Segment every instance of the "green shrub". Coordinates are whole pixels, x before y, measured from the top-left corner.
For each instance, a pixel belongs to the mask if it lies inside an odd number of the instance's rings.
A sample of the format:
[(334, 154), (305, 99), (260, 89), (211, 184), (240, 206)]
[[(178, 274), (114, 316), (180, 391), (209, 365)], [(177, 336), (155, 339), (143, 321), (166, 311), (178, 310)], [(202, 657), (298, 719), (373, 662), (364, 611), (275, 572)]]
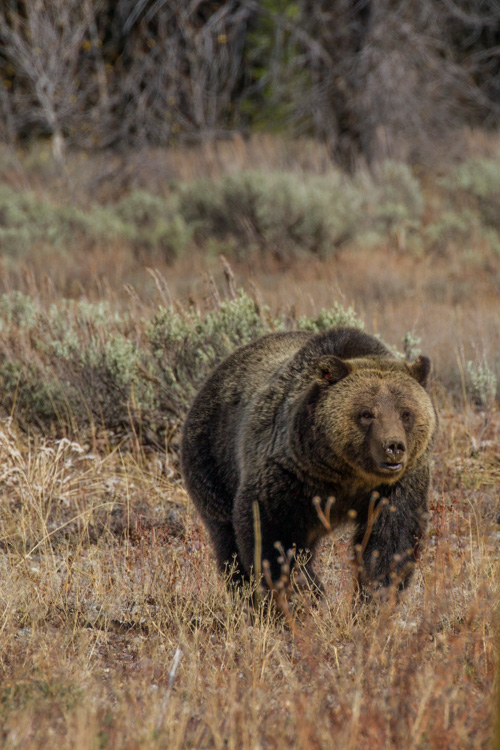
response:
[(14, 291), (9, 294), (3, 294), (0, 298), (0, 331), (7, 331), (13, 326), (24, 328), (30, 328), (34, 325), (39, 314), (39, 309), (31, 298), (18, 291)]
[(251, 246), (272, 250), (282, 255), (306, 252), (325, 257), (333, 253), (341, 245), (371, 231), (378, 236), (402, 227), (418, 229), (423, 211), (423, 198), (419, 184), (406, 165), (393, 162), (386, 162), (379, 167), (376, 179), (367, 173), (359, 174), (352, 180), (333, 170), (328, 176), (299, 175), (292, 173), (246, 171), (226, 177), (218, 181), (198, 180), (180, 189), (180, 210), (187, 223), (193, 226), (199, 240), (203, 241), (212, 236), (236, 238), (243, 253)]
[(67, 407), (68, 401), (61, 384), (57, 381), (51, 368), (46, 368), (38, 361), (26, 358), (12, 360), (2, 359), (0, 366), (0, 405), (5, 415), (13, 415), (20, 419), (25, 427), (36, 427), (46, 431), (50, 431), (50, 425), (56, 423), (67, 422)]
[(169, 201), (141, 190), (133, 192), (118, 203), (114, 209), (117, 216), (124, 225), (126, 235), (134, 248), (159, 252), (168, 262), (182, 254), (192, 235), (192, 229), (187, 225), (178, 208), (178, 199), (175, 195)]
[(467, 391), (471, 399), (478, 407), (483, 408), (492, 406), (495, 400), (497, 389), (497, 382), (495, 374), (486, 361), (478, 362), (468, 361), (466, 370), (467, 374)]
[(346, 309), (338, 303), (334, 303), (333, 307), (329, 309), (323, 309), (315, 318), (301, 317), (297, 320), (297, 328), (300, 330), (310, 331), (316, 333), (328, 330), (329, 328), (343, 326), (353, 326), (359, 328), (364, 328), (363, 322), (358, 318), (356, 313), (352, 307)]
[(11, 227), (5, 228), (0, 226), (0, 245), (4, 254), (15, 257), (21, 256), (32, 249), (33, 237), (28, 227)]
[(392, 230), (403, 224), (416, 228), (419, 226), (424, 207), (424, 201), (419, 182), (413, 175), (410, 168), (406, 164), (387, 160), (378, 166), (374, 180), (366, 175), (356, 178), (358, 183), (365, 194), (367, 202), (372, 204), (371, 212), (371, 225), (377, 231)]
[(141, 420), (143, 413), (146, 417), (155, 407), (155, 396), (151, 382), (141, 377), (139, 367), (142, 363), (142, 353), (129, 339), (120, 334), (115, 334), (104, 340), (97, 338), (90, 342), (79, 356), (75, 356), (64, 361), (64, 370), (66, 377), (78, 392), (79, 418), (84, 423), (89, 414), (99, 426), (114, 431), (135, 426)]
[(322, 256), (330, 254), (357, 231), (363, 198), (350, 182), (336, 173), (328, 177), (301, 176), (291, 173), (271, 173), (248, 171), (225, 177), (220, 182), (198, 181), (182, 188), (180, 196), (180, 209), (184, 219), (194, 227), (198, 237), (203, 239), (212, 234), (221, 237), (231, 235), (246, 247), (254, 245), (282, 253), (310, 252)]
[[(105, 303), (94, 304), (64, 300), (45, 311), (28, 297), (17, 293), (0, 297), (0, 329), (3, 333), (0, 349), (0, 405), (4, 414), (16, 416), (27, 426), (35, 426), (48, 433), (55, 426), (58, 431), (74, 433), (91, 427), (104, 428), (116, 434), (133, 430), (143, 438), (163, 445), (165, 429), (170, 434), (177, 429), (201, 383), (219, 362), (239, 346), (246, 344), (269, 332), (286, 330), (284, 317), (273, 319), (267, 307), (259, 305), (248, 295), (240, 290), (235, 298), (218, 301), (214, 309), (204, 314), (193, 308), (177, 312), (171, 309), (160, 308), (151, 320), (136, 321), (127, 315), (116, 313)], [(299, 317), (296, 328), (317, 332), (339, 325), (363, 326), (353, 310), (335, 304), (330, 310), (323, 310), (314, 318)]]
[(378, 245), (394, 235), (399, 246), (420, 252), (428, 250), (445, 253), (452, 246), (470, 246), (478, 240), (500, 253), (500, 203), (499, 159), (470, 161), (457, 168), (441, 185), (447, 192), (445, 199), (448, 205), (430, 224), (422, 226), (424, 200), (420, 184), (407, 165), (391, 161), (381, 162), (373, 173), (361, 172), (350, 178), (333, 169), (326, 175), (298, 174), (294, 172), (243, 171), (214, 180), (198, 179), (176, 186), (165, 198), (137, 189), (114, 205), (95, 205), (85, 210), (75, 205), (52, 205), (28, 191), (17, 191), (6, 185), (0, 186), (0, 242), (5, 253), (15, 257), (49, 249), (67, 250), (77, 241), (91, 246), (118, 241), (138, 252), (171, 261), (182, 254), (193, 238), (205, 252), (223, 252), (243, 256), (252, 250), (269, 251), (282, 259), (310, 254), (323, 258), (335, 253), (339, 247), (353, 241), (364, 246)]
[(225, 213), (221, 182), (211, 180), (207, 178), (201, 178), (179, 186), (179, 206), (181, 214), (188, 224), (200, 233), (213, 231), (215, 227), (220, 232), (225, 232)]
[(86, 211), (74, 205), (62, 205), (54, 206), (37, 198), (34, 194), (27, 192), (17, 192), (5, 185), (0, 187), (0, 241), (5, 252), (15, 256), (28, 253), (36, 248), (47, 248), (64, 250), (72, 245), (76, 239), (85, 241), (90, 244), (120, 240), (125, 242), (135, 249), (159, 252), (166, 260), (171, 260), (183, 252), (192, 235), (192, 230), (186, 223), (178, 210), (178, 200), (175, 196), (170, 202), (142, 191), (132, 193), (115, 206), (94, 206)]
[(43, 241), (51, 225), (52, 216), (49, 211), (40, 210), (39, 204), (31, 194), (26, 192), (19, 193), (6, 185), (0, 185), (0, 239), (3, 251), (8, 254), (16, 256), (28, 252), (36, 240)]
[(92, 243), (96, 241), (125, 235), (125, 227), (121, 222), (117, 222), (110, 209), (98, 208), (93, 211), (85, 211), (73, 205), (55, 206), (39, 199), (30, 192), (18, 192), (3, 184), (0, 188), (0, 241), (5, 252), (15, 256), (28, 253), (34, 249), (54, 249), (64, 250), (74, 242), (75, 238), (85, 238)]
[(158, 396), (161, 411), (176, 417), (182, 416), (203, 381), (217, 364), (237, 347), (245, 344), (272, 330), (254, 301), (246, 294), (240, 291), (236, 299), (222, 301), (216, 310), (203, 316), (193, 308), (182, 313), (177, 313), (170, 309), (160, 308), (147, 328), (147, 334), (153, 358), (151, 371), (159, 387)]
[(470, 210), (466, 209), (460, 213), (453, 211), (444, 211), (437, 222), (429, 224), (423, 229), (422, 234), (424, 244), (426, 248), (436, 252), (443, 253), (447, 251), (450, 245), (462, 247), (469, 244), (474, 236), (480, 234), (480, 223), (478, 215)]
[(450, 176), (441, 181), (441, 185), (448, 189), (453, 200), (463, 205), (465, 199), (469, 199), (480, 215), (483, 221), (500, 232), (500, 156), (495, 159), (480, 159), (467, 161), (457, 167)]
[(14, 408), (25, 421), (40, 425), (55, 422), (66, 429), (95, 423), (113, 430), (131, 424), (131, 405), (141, 410), (144, 406), (149, 409), (151, 402), (151, 384), (137, 378), (137, 362), (140, 354), (128, 336), (129, 324), (127, 320), (112, 312), (105, 303), (94, 304), (64, 300), (58, 305), (53, 305), (45, 312), (22, 295), (15, 294), (2, 297), (0, 304), (0, 326), (9, 334), (4, 349), (0, 374), (3, 384), (1, 403), (5, 412), (10, 413)]
[(92, 244), (101, 242), (108, 243), (117, 240), (128, 242), (130, 235), (130, 230), (127, 225), (114, 210), (112, 207), (100, 206), (93, 206), (85, 215), (85, 222), (82, 222), (80, 236), (86, 239)]

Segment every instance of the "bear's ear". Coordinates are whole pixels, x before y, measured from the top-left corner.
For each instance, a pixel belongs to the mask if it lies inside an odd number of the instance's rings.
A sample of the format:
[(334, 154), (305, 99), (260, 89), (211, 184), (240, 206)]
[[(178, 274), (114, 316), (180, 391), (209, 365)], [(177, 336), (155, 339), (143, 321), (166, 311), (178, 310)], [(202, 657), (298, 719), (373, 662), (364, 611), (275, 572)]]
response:
[(322, 357), (317, 363), (316, 372), (320, 382), (327, 385), (336, 383), (348, 375), (351, 371), (350, 365), (345, 361), (335, 356), (331, 355)]
[(420, 355), (415, 361), (407, 366), (409, 374), (419, 383), (425, 388), (427, 388), (429, 377), (431, 370), (431, 363), (428, 357)]

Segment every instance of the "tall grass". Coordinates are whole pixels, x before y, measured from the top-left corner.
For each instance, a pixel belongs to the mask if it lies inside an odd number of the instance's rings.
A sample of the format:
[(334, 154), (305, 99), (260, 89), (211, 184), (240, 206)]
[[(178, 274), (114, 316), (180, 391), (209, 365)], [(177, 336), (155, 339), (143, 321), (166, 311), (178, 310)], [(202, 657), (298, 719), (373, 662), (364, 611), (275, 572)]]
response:
[[(1, 302), (4, 353), (24, 357), (20, 371), (32, 364), (32, 389), (19, 377), (9, 393), (11, 417), (0, 422), (0, 563), (1, 733), (6, 747), (38, 748), (56, 742), (63, 747), (180, 748), (332, 747), (332, 736), (340, 747), (487, 748), (494, 720), (495, 619), (498, 615), (498, 467), (499, 413), (491, 399), (478, 411), (471, 400), (460, 410), (441, 393), (441, 431), (436, 451), (427, 543), (412, 586), (401, 603), (353, 618), (351, 565), (347, 530), (340, 530), (322, 546), (319, 563), (327, 591), (324, 600), (314, 605), (306, 599), (295, 598), (285, 620), (264, 602), (255, 612), (240, 594), (231, 594), (216, 573), (207, 536), (183, 490), (176, 470), (175, 445), (168, 443), (203, 373), (237, 344), (292, 323), (241, 292), (222, 299), (213, 285), (211, 305), (205, 314), (195, 308), (159, 309), (152, 318), (136, 319), (107, 305), (62, 301), (49, 307), (22, 294), (7, 295)], [(316, 331), (340, 323), (360, 324), (353, 311), (338, 306), (294, 321), (295, 326)], [(413, 356), (422, 343), (410, 333), (404, 338), (402, 355)], [(59, 397), (46, 400), (44, 387), (51, 381)], [(51, 425), (72, 436), (50, 438)], [(154, 426), (153, 415), (163, 421), (163, 439)]]
[[(24, 183), (11, 165), (1, 193), (0, 228), (5, 238), (0, 287), (0, 745), (7, 748), (228, 748), (250, 750), (261, 748), (489, 748), (495, 721), (495, 627), (498, 623), (499, 352), (498, 227), (490, 220), (489, 201), (499, 201), (489, 177), (470, 163), (449, 172), (443, 185), (432, 175), (416, 176), (399, 165), (386, 165), (387, 174), (340, 179), (317, 150), (262, 141), (131, 158), (125, 173), (108, 163), (91, 164), (68, 160), (69, 180), (82, 179), (79, 206), (63, 198), (57, 183), (43, 194), (47, 173), (40, 164), (27, 168)], [(319, 603), (293, 598), (288, 621), (265, 604), (253, 611), (239, 594), (231, 594), (217, 574), (206, 532), (185, 494), (177, 470), (177, 436), (187, 406), (208, 371), (236, 346), (269, 331), (296, 328), (315, 330), (344, 323), (366, 326), (411, 359), (420, 350), (434, 361), (433, 393), (441, 414), (426, 542), (412, 585), (399, 605), (353, 617), (349, 529), (339, 529), (320, 547), (319, 564), (327, 595)], [(231, 267), (214, 257), (232, 251)], [(166, 171), (146, 185), (160, 163)]]
[(253, 614), (239, 595), (231, 595), (216, 574), (206, 534), (179, 484), (166, 476), (164, 462), (141, 452), (121, 453), (102, 445), (96, 451), (66, 440), (26, 442), (10, 422), (0, 424), (1, 541), (0, 730), (5, 748), (38, 748), (56, 743), (63, 748), (253, 748), (260, 747), (324, 748), (339, 747), (487, 748), (493, 727), (494, 620), (498, 615), (498, 551), (494, 489), (499, 477), (494, 448), (500, 437), (498, 414), (491, 414), (486, 430), (482, 415), (449, 413), (443, 415), (444, 428), (438, 445), (427, 543), (413, 584), (398, 607), (369, 612), (354, 621), (351, 610), (352, 577), (345, 533), (324, 542), (319, 559), (327, 592), (323, 602), (293, 601), (291, 627), (265, 604)]

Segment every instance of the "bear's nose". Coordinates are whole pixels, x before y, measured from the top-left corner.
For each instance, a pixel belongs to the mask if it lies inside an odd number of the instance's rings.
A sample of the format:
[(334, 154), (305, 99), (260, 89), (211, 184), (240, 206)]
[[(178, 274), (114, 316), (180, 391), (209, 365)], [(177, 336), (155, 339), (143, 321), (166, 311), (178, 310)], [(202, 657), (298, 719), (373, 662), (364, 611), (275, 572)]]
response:
[(401, 440), (395, 439), (390, 439), (383, 442), (382, 446), (385, 453), (387, 457), (393, 461), (399, 461), (405, 452), (405, 444)]

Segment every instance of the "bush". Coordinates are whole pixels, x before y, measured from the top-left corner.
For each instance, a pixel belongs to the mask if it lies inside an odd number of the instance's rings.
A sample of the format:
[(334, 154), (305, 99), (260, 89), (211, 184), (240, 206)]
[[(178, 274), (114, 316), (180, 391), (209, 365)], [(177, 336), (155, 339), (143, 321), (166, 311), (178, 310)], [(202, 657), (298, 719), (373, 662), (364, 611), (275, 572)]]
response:
[(406, 164), (387, 160), (378, 166), (374, 180), (365, 176), (358, 178), (366, 194), (367, 201), (373, 204), (370, 212), (371, 216), (371, 226), (376, 231), (388, 231), (396, 229), (402, 225), (418, 227), (423, 213), (424, 201), (419, 182), (413, 175), (410, 168)]
[(467, 199), (478, 212), (484, 222), (500, 232), (500, 156), (495, 159), (485, 159), (469, 160), (457, 167), (449, 177), (440, 182), (449, 191), (453, 200), (461, 206)]
[(96, 243), (120, 240), (129, 244), (133, 249), (159, 252), (167, 261), (172, 260), (183, 252), (191, 237), (192, 231), (186, 224), (178, 209), (178, 200), (175, 196), (169, 201), (142, 191), (132, 193), (115, 206), (94, 206), (86, 211), (73, 205), (62, 205), (54, 206), (37, 198), (34, 194), (27, 192), (19, 193), (6, 186), (0, 186), (0, 241), (5, 252), (16, 257), (36, 249), (53, 248), (64, 250), (72, 245), (76, 239), (92, 246)]
[(121, 237), (127, 233), (122, 221), (118, 221), (111, 210), (100, 207), (90, 211), (85, 211), (73, 205), (54, 206), (47, 202), (40, 200), (31, 192), (17, 192), (4, 184), (0, 189), (0, 239), (3, 249), (9, 254), (15, 256), (28, 253), (33, 250), (53, 249), (64, 250), (74, 242), (75, 238), (87, 240), (90, 245), (99, 240), (108, 240), (112, 237)]
[(367, 247), (384, 243), (392, 237), (397, 239), (398, 246), (443, 253), (481, 241), (495, 251), (500, 249), (498, 187), (496, 180), (497, 162), (467, 162), (441, 184), (449, 190), (444, 201), (449, 205), (436, 216), (431, 224), (422, 225), (424, 201), (420, 184), (406, 165), (390, 160), (378, 165), (376, 173), (359, 172), (352, 179), (333, 169), (326, 175), (299, 174), (291, 172), (244, 171), (215, 180), (199, 179), (175, 186), (166, 198), (141, 190), (135, 190), (114, 205), (95, 205), (86, 210), (70, 205), (52, 205), (27, 192), (17, 192), (6, 186), (0, 187), (0, 242), (7, 253), (13, 256), (53, 248), (64, 250), (78, 242), (91, 247), (118, 241), (135, 251), (170, 262), (181, 255), (193, 240), (206, 252), (221, 252), (244, 256), (250, 251), (270, 252), (282, 260), (311, 254), (325, 259), (349, 242)]
[[(114, 313), (106, 303), (94, 304), (64, 300), (44, 311), (28, 297), (17, 293), (0, 297), (0, 328), (2, 332), (0, 376), (0, 404), (3, 414), (17, 416), (27, 427), (35, 426), (48, 433), (54, 428), (60, 432), (73, 433), (91, 428), (103, 428), (117, 434), (133, 431), (149, 442), (164, 446), (165, 431), (174, 434), (202, 382), (219, 362), (239, 346), (246, 344), (269, 332), (286, 330), (283, 317), (273, 319), (267, 306), (260, 307), (247, 293), (239, 291), (234, 298), (218, 301), (215, 308), (204, 315), (194, 308), (177, 312), (171, 309), (160, 308), (151, 320), (133, 321), (129, 316)], [(351, 308), (344, 310), (338, 303), (330, 310), (323, 310), (314, 318), (301, 318), (296, 322), (299, 329), (318, 332), (337, 325), (363, 326)]]
[(0, 404), (5, 415), (14, 414), (21, 422), (25, 429), (41, 428), (45, 433), (50, 431), (50, 425), (68, 422), (66, 405), (67, 401), (65, 394), (60, 384), (54, 378), (54, 374), (49, 368), (45, 368), (38, 362), (21, 359), (3, 362), (0, 366), (0, 387), (1, 393)]
[(212, 234), (221, 237), (233, 236), (243, 245), (270, 249), (281, 254), (310, 252), (323, 257), (331, 253), (355, 234), (360, 218), (359, 211), (364, 200), (351, 182), (335, 173), (328, 177), (299, 176), (292, 173), (269, 173), (249, 171), (226, 177), (214, 184), (206, 180), (196, 181), (181, 190), (180, 209), (184, 219), (195, 227), (199, 238)]
[(439, 253), (445, 253), (452, 246), (457, 246), (461, 247), (469, 245), (474, 237), (481, 234), (480, 220), (477, 214), (466, 208), (463, 212), (459, 213), (455, 211), (444, 211), (437, 222), (429, 224), (423, 229), (422, 235), (424, 244), (426, 248)]
[(495, 374), (486, 361), (479, 362), (467, 361), (467, 392), (472, 401), (480, 408), (484, 408), (491, 407), (495, 400), (497, 389), (497, 382)]
[(161, 307), (147, 328), (147, 334), (152, 354), (152, 371), (158, 385), (158, 405), (162, 412), (181, 418), (201, 384), (215, 366), (226, 356), (239, 346), (246, 344), (274, 328), (265, 318), (265, 311), (260, 311), (253, 299), (241, 291), (235, 299), (222, 301), (216, 310), (203, 316), (193, 308), (180, 314)]
[(353, 326), (359, 328), (364, 328), (363, 322), (359, 320), (356, 313), (352, 307), (346, 309), (338, 303), (334, 303), (333, 307), (329, 309), (323, 309), (315, 318), (301, 317), (297, 320), (297, 328), (300, 330), (310, 331), (315, 333), (319, 333), (333, 327), (344, 326)]
[(39, 313), (39, 309), (32, 299), (28, 296), (18, 291), (14, 291), (9, 294), (3, 294), (0, 298), (0, 331), (7, 331), (13, 326), (24, 328), (30, 328), (34, 326)]
[(384, 233), (398, 231), (400, 227), (419, 229), (424, 203), (419, 184), (406, 165), (388, 161), (380, 165), (375, 179), (367, 173), (359, 174), (352, 180), (333, 170), (328, 176), (299, 175), (292, 173), (241, 172), (213, 183), (207, 180), (196, 181), (181, 189), (180, 210), (187, 223), (193, 225), (200, 241), (211, 235), (226, 238), (230, 236), (236, 239), (243, 250), (252, 246), (272, 250), (282, 256), (307, 252), (323, 257), (330, 255), (340, 246), (358, 237), (366, 236), (371, 232), (380, 241)]
[(93, 304), (63, 300), (59, 305), (53, 305), (45, 312), (24, 295), (15, 293), (0, 298), (0, 328), (4, 333), (3, 354), (0, 376), (2, 384), (1, 406), (6, 413), (16, 412), (24, 421), (48, 428), (54, 421), (62, 428), (72, 430), (93, 423), (115, 430), (129, 424), (131, 404), (148, 404), (150, 384), (145, 381), (136, 382), (136, 370), (139, 353), (127, 335), (130, 327), (127, 319), (113, 313), (105, 303)]
[(161, 254), (167, 262), (172, 260), (182, 254), (191, 238), (192, 232), (179, 212), (178, 200), (175, 195), (169, 201), (141, 190), (133, 192), (118, 203), (113, 210), (124, 225), (127, 238), (136, 250), (143, 249), (147, 251), (155, 251)]

